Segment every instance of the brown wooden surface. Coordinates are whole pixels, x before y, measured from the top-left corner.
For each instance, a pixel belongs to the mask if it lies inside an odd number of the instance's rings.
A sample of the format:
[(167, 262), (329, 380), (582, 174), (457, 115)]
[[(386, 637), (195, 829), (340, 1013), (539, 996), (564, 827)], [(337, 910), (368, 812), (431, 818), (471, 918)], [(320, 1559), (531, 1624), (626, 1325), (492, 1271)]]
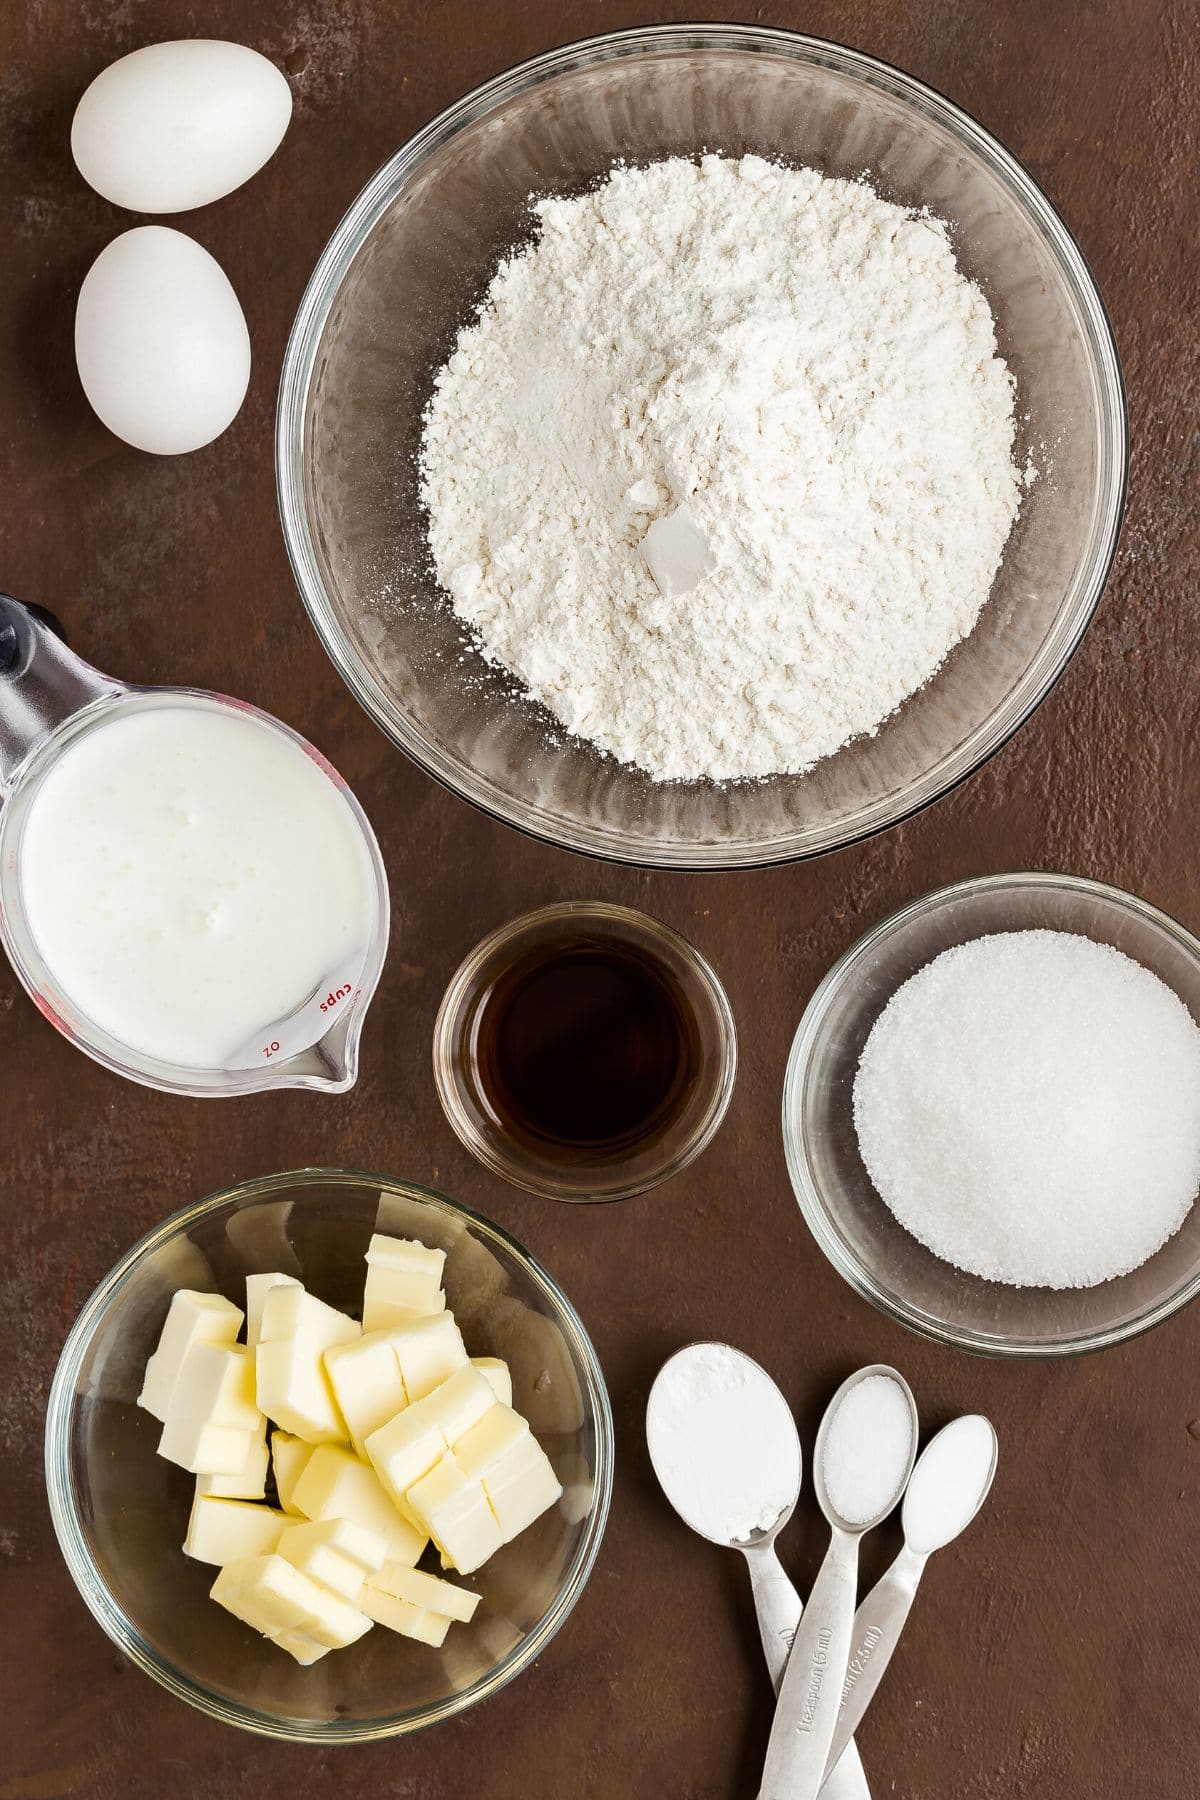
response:
[[(1200, 1791), (1196, 1697), (1200, 1666), (1199, 1309), (1124, 1349), (1056, 1366), (991, 1365), (926, 1345), (890, 1325), (843, 1287), (809, 1239), (788, 1189), (776, 1119), (786, 1048), (804, 1002), (831, 960), (871, 921), (932, 885), (979, 871), (1053, 866), (1126, 884), (1200, 929), (1196, 696), (1200, 689), (1197, 491), (1197, 15), (1171, 0), (871, 0), (758, 5), (362, 0), (5, 0), (0, 7), (0, 587), (60, 611), (77, 647), (114, 674), (240, 692), (312, 736), (347, 774), (377, 825), (391, 875), (396, 926), (354, 1093), (203, 1104), (147, 1093), (102, 1072), (56, 1037), (0, 964), (0, 1062), (7, 1140), (0, 1197), (0, 1798), (330, 1796), (438, 1800), (753, 1796), (770, 1714), (743, 1567), (679, 1527), (653, 1488), (641, 1431), (646, 1387), (662, 1356), (686, 1338), (728, 1337), (767, 1363), (796, 1405), (807, 1445), (824, 1398), (854, 1364), (887, 1358), (909, 1374), (928, 1422), (978, 1407), (998, 1422), (1003, 1460), (987, 1516), (933, 1565), (892, 1674), (859, 1739), (877, 1800), (1184, 1800)], [(597, 30), (687, 16), (738, 17), (826, 34), (893, 61), (951, 94), (1026, 162), (1076, 232), (1113, 314), (1131, 393), (1133, 490), (1118, 563), (1098, 618), (1062, 684), (1011, 746), (950, 799), (878, 841), (812, 865), (728, 878), (621, 872), (530, 843), (450, 798), (385, 743), (343, 688), (301, 613), (279, 536), (272, 479), (273, 398), (288, 324), (321, 245), (361, 183), (410, 133), (470, 86), (541, 50)], [(52, 1540), (41, 1476), (42, 1412), (58, 1349), (81, 1301), (121, 1251), (165, 1211), (233, 1180), (311, 1161), (379, 1168), (446, 1188), (510, 1227), (564, 1283), (594, 1336), (615, 1402), (620, 1461), (608, 1538), (577, 1613), (537, 1666), (488, 1705), (436, 1732), (378, 1748), (324, 1751), (275, 1746), (206, 1722), (127, 1667), (81, 1605)], [(700, 1165), (658, 1193), (617, 1208), (572, 1211), (510, 1191), (475, 1167), (442, 1120), (430, 1077), (430, 1027), (445, 980), (465, 950), (498, 920), (553, 897), (594, 895), (649, 907), (695, 939), (726, 979), (741, 1033), (743, 1064), (729, 1120)], [(243, 39), (287, 67), (297, 102), (289, 137), (269, 167), (235, 196), (179, 222), (217, 255), (244, 301), (256, 357), (249, 399), (228, 435), (191, 458), (152, 460), (122, 446), (93, 420), (77, 386), (70, 343), (75, 291), (92, 257), (129, 220), (85, 188), (68, 155), (68, 121), (81, 88), (113, 57), (146, 42), (190, 33)], [(802, 1587), (810, 1580), (823, 1535), (807, 1497), (783, 1545)]]

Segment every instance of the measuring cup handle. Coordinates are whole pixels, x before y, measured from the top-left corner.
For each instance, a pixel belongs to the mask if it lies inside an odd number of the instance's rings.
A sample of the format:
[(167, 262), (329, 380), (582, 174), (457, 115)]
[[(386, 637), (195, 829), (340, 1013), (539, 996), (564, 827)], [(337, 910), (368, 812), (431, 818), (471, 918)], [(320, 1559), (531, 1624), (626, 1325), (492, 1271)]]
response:
[(103, 675), (79, 657), (21, 602), (0, 592), (0, 797), (8, 794), (16, 774), (32, 751), (60, 724), (99, 698), (123, 691), (120, 684)]

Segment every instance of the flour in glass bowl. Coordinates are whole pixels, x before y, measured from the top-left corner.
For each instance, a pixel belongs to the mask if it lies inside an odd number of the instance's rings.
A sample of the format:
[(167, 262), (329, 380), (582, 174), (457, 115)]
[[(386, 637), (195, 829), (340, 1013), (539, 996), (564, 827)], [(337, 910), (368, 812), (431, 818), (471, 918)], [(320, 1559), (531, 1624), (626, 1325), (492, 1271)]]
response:
[(617, 168), (589, 194), (535, 202), (536, 239), (499, 265), (481, 309), (438, 374), (424, 420), (419, 476), (435, 572), (487, 658), (511, 672), (568, 731), (660, 781), (749, 778), (805, 771), (855, 737), (874, 732), (974, 627), (1019, 506), (1020, 480), (1013, 462), (1013, 381), (999, 354), (985, 297), (959, 270), (943, 223), (881, 199), (871, 187), (761, 160), (710, 157)]

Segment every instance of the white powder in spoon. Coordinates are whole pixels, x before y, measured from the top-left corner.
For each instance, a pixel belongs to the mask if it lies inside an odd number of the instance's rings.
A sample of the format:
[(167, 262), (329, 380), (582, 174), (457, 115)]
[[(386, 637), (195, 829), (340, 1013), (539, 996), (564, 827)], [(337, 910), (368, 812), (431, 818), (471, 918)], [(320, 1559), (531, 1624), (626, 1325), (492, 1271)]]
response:
[(902, 1517), (906, 1545), (917, 1554), (926, 1555), (946, 1546), (964, 1530), (976, 1514), (990, 1485), (996, 1459), (996, 1435), (989, 1421), (980, 1415), (964, 1415), (952, 1421), (931, 1440), (919, 1457), (905, 1493)]
[(437, 376), (424, 423), (419, 479), (436, 573), (488, 658), (505, 667), (572, 733), (661, 780), (746, 778), (802, 771), (878, 725), (927, 680), (978, 619), (1018, 508), (1021, 485), (1013, 460), (1013, 387), (982, 292), (959, 271), (944, 224), (881, 199), (871, 187), (761, 160), (705, 156), (617, 170), (591, 193), (536, 202), (537, 241), (499, 265), (480, 311)]
[(826, 1493), (835, 1511), (852, 1525), (864, 1525), (884, 1515), (900, 1494), (913, 1450), (913, 1420), (908, 1398), (896, 1380), (885, 1374), (874, 1374), (853, 1385), (836, 1407), (825, 1428), (821, 1452), (821, 1467)]
[(653, 1466), (668, 1499), (689, 1525), (708, 1538), (727, 1545), (745, 1541), (756, 1532), (770, 1529), (793, 1504), (800, 1486), (801, 1462), (797, 1433), (790, 1410), (775, 1383), (752, 1359), (722, 1343), (689, 1346), (666, 1362), (652, 1388), (647, 1407), (647, 1439)]

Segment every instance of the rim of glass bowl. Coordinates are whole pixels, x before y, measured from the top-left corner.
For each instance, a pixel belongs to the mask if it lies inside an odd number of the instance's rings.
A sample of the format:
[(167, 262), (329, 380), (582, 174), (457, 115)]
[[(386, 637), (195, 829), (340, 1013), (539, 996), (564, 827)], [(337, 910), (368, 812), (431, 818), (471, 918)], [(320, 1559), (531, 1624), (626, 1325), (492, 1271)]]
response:
[(1199, 965), (1200, 943), (1179, 921), (1128, 891), (1094, 880), (1054, 871), (1028, 871), (976, 877), (938, 887), (897, 910), (856, 940), (828, 971), (809, 1000), (793, 1039), (784, 1080), (782, 1118), (785, 1157), (795, 1197), (813, 1237), (835, 1270), (860, 1297), (919, 1336), (976, 1354), (997, 1358), (1058, 1358), (1100, 1350), (1139, 1336), (1175, 1314), (1200, 1293), (1200, 1271), (1126, 1322), (1061, 1339), (1011, 1338), (948, 1325), (895, 1296), (885, 1294), (841, 1242), (808, 1166), (800, 1123), (804, 1085), (816, 1036), (833, 999), (879, 942), (952, 900), (981, 893), (1020, 889), (1052, 888), (1097, 900), (1139, 916), (1163, 930)]
[[(386, 736), (437, 781), (487, 814), (535, 838), (616, 863), (665, 868), (726, 869), (766, 866), (815, 857), (865, 840), (924, 809), (977, 771), (1013, 737), (1059, 680), (1090, 623), (1113, 565), (1125, 503), (1128, 474), (1128, 429), (1125, 390), (1112, 327), (1089, 265), (1058, 212), (1020, 162), (968, 114), (936, 90), (884, 62), (828, 40), (785, 31), (742, 26), (677, 25), (631, 30), (580, 40), (531, 59), (477, 87), (421, 129), (375, 173), (346, 212), (318, 260), (294, 321), (283, 360), (276, 421), (277, 494), (285, 544), (301, 599), (325, 650), (355, 698)], [(966, 755), (962, 746), (900, 796), (877, 804), (847, 832), (832, 826), (810, 841), (799, 834), (761, 844), (632, 846), (618, 831), (539, 813), (531, 803), (499, 794), (478, 773), (429, 742), (368, 672), (341, 631), (321, 578), (303, 499), (305, 411), (322, 333), (348, 269), (370, 232), (409, 178), (448, 140), (504, 102), (556, 76), (612, 60), (682, 49), (755, 51), (831, 68), (895, 95), (948, 128), (1009, 187), (1056, 254), (1082, 321), (1097, 369), (1106, 434), (1101, 443), (1101, 498), (1093, 528), (1093, 551), (1071, 606), (1026, 672), (1019, 694), (1001, 707)]]
[[(212, 1194), (173, 1213), (136, 1242), (94, 1290), (70, 1330), (57, 1365), (48, 1400), (45, 1436), (45, 1476), (52, 1523), (67, 1567), (85, 1603), (106, 1634), (133, 1663), (172, 1694), (219, 1721), (277, 1739), (299, 1742), (355, 1743), (376, 1741), (418, 1730), (461, 1713), (504, 1688), (544, 1651), (574, 1608), (595, 1564), (607, 1521), (612, 1491), (615, 1450), (612, 1411), (597, 1354), (575, 1309), (554, 1280), (519, 1242), (500, 1226), (436, 1190), (365, 1170), (313, 1167), (248, 1180)], [(434, 1706), (370, 1720), (307, 1721), (270, 1714), (233, 1702), (183, 1674), (143, 1638), (103, 1583), (81, 1531), (72, 1494), (70, 1428), (77, 1377), (90, 1342), (111, 1301), (148, 1255), (201, 1217), (233, 1202), (266, 1198), (282, 1190), (316, 1186), (370, 1186), (418, 1197), (458, 1216), (513, 1255), (550, 1304), (583, 1368), (596, 1437), (595, 1496), (588, 1522), (560, 1592), (534, 1629), (486, 1676)]]

